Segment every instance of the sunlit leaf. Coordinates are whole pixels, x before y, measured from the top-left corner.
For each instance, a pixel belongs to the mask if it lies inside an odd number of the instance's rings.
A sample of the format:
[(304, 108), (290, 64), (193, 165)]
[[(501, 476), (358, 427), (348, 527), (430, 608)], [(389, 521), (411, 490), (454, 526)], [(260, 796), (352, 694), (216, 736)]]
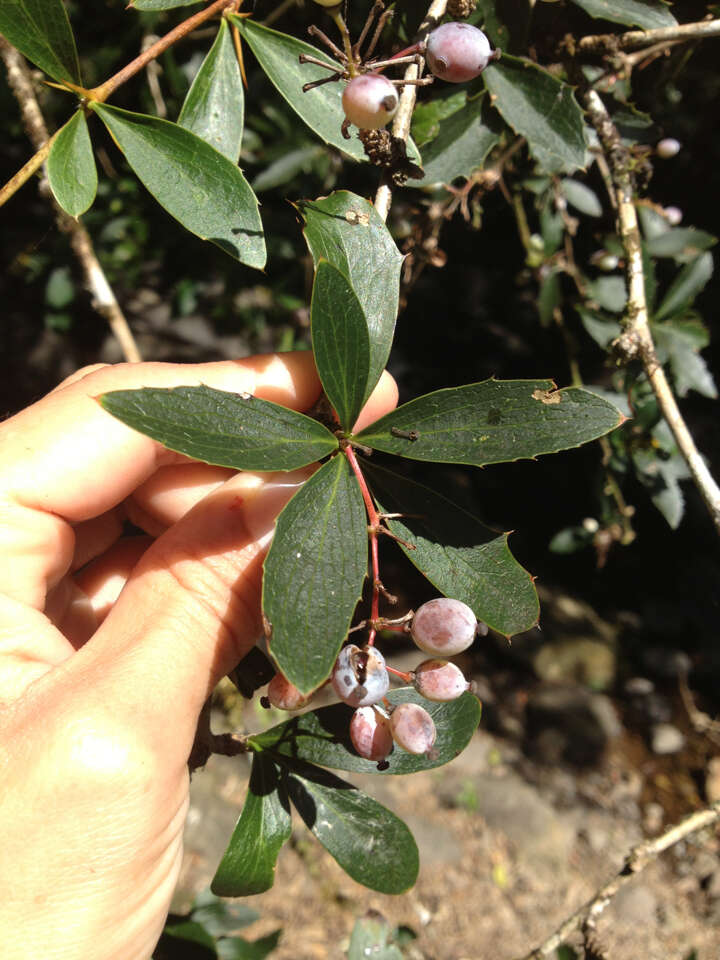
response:
[(594, 18), (609, 20), (631, 26), (637, 26), (643, 29), (650, 29), (675, 26), (677, 22), (670, 10), (668, 5), (660, 0), (571, 0)]
[(97, 173), (87, 123), (83, 111), (79, 109), (60, 131), (52, 146), (48, 160), (48, 177), (53, 194), (60, 205), (70, 216), (76, 217), (85, 212), (92, 204), (95, 198), (97, 187)]

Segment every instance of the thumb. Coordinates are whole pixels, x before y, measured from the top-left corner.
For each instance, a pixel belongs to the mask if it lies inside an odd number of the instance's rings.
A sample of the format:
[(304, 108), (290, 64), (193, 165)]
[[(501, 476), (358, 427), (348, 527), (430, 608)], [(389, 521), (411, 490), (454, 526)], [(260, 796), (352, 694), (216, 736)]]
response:
[(93, 696), (113, 704), (151, 749), (184, 764), (191, 748), (200, 709), (218, 681), (244, 656), (262, 632), (261, 613), (262, 562), (272, 537), (276, 516), (312, 472), (312, 467), (288, 473), (253, 476), (249, 485), (245, 475), (235, 476), (202, 500), (149, 548), (131, 575), (110, 614), (69, 666), (81, 669)]

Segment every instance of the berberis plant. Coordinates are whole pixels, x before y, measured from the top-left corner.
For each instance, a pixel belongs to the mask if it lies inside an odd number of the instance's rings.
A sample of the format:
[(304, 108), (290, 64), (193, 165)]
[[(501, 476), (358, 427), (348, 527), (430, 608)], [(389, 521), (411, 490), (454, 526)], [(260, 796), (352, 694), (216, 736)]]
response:
[[(573, 61), (563, 77), (521, 57), (499, 55), (499, 41), (508, 36), (493, 3), (433, 1), (422, 24), (388, 38), (389, 12), (377, 1), (354, 43), (338, 5), (320, 0), (305, 10), (335, 23), (339, 45), (313, 23), (310, 31), (332, 54), (241, 14), (239, 0), (217, 0), (184, 21), (110, 79), (90, 89), (83, 87), (75, 42), (62, 0), (1, 0), (0, 30), (26, 57), (81, 101), (77, 110), (1, 192), (0, 201), (13, 194), (46, 160), (53, 197), (74, 218), (93, 205), (97, 178), (87, 119), (99, 118), (146, 189), (188, 230), (246, 266), (262, 269), (267, 259), (258, 199), (238, 166), (244, 130), (241, 39), (289, 107), (327, 146), (347, 159), (380, 166), (380, 188), (373, 202), (345, 189), (295, 203), (314, 268), (310, 314), (313, 353), (327, 401), (313, 418), (261, 399), (194, 386), (108, 393), (99, 400), (107, 411), (176, 452), (236, 470), (289, 471), (314, 464), (318, 467), (281, 513), (264, 567), (262, 596), (267, 656), (258, 648), (240, 663), (232, 676), (248, 697), (269, 681), (268, 702), (285, 709), (305, 708), (314, 692), (330, 679), (342, 702), (301, 713), (264, 732), (232, 738), (234, 751), (252, 754), (250, 785), (242, 813), (212, 886), (218, 895), (258, 894), (272, 885), (278, 851), (290, 835), (290, 805), (295, 806), (314, 835), (357, 882), (393, 894), (412, 886), (418, 870), (417, 848), (408, 829), (396, 816), (326, 769), (405, 775), (447, 763), (467, 745), (480, 719), (480, 705), (452, 657), (489, 629), (509, 638), (538, 622), (538, 604), (532, 578), (511, 555), (505, 534), (497, 534), (446, 497), (402, 473), (407, 460), (482, 466), (552, 453), (593, 441), (619, 426), (626, 418), (607, 398), (576, 385), (558, 390), (552, 379), (490, 380), (442, 389), (412, 399), (357, 433), (353, 426), (389, 359), (398, 309), (403, 256), (385, 222), (395, 187), (427, 187), (467, 178), (451, 202), (473, 217), (476, 172), (494, 150), (496, 184), (507, 162), (527, 145), (537, 175), (518, 188), (536, 196), (541, 235), (530, 233), (521, 198), (513, 206), (531, 267), (542, 284), (540, 310), (551, 317), (561, 309), (560, 274), (574, 278), (595, 328), (606, 325), (599, 279), (594, 301), (571, 256), (569, 204), (597, 217), (595, 193), (567, 176), (590, 164), (588, 128), (568, 78), (578, 64)], [(588, 87), (586, 105), (611, 166), (602, 167), (618, 197), (620, 235), (607, 253), (624, 248), (631, 282), (624, 359), (641, 359), (649, 373), (617, 393), (635, 390), (634, 403), (660, 389), (649, 327), (638, 328), (644, 257), (631, 201), (632, 185), (617, 131), (597, 92)], [(176, 122), (111, 106), (107, 98), (159, 54), (212, 18), (220, 18), (216, 39), (195, 77)], [(414, 612), (399, 609), (380, 568), (379, 538), (391, 538), (441, 595)], [(669, 343), (707, 275), (707, 253), (685, 266), (656, 313)], [(671, 28), (675, 22), (664, 4), (575, 1), (583, 11), (650, 28)], [(432, 657), (410, 674), (395, 672), (375, 646), (378, 632), (405, 634)], [(674, 237), (656, 210), (648, 210), (647, 240)], [(455, 17), (485, 14), (490, 38), (469, 23), (441, 22), (449, 5)], [(187, 5), (189, 0), (135, 0), (135, 9), (160, 11)], [(428, 87), (413, 131), (417, 142), (408, 137), (418, 88)], [(696, 357), (702, 337), (695, 325), (682, 357)], [(392, 51), (384, 60), (374, 53), (381, 41)], [(591, 68), (573, 82), (593, 83)], [(678, 351), (668, 348), (669, 359), (682, 367)], [(390, 688), (392, 672), (407, 685)], [(368, 604), (360, 604), (369, 571)]]

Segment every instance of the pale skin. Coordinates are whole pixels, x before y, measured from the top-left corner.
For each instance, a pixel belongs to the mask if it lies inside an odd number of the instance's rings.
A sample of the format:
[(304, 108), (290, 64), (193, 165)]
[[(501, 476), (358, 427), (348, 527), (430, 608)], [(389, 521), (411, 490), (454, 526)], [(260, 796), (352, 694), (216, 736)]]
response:
[[(198, 384), (256, 395), (304, 412), (312, 406), (321, 390), (310, 353), (292, 353), (197, 365), (149, 363), (93, 367), (78, 371), (42, 400), (0, 425), (0, 937), (4, 960), (148, 960), (160, 936), (181, 863), (183, 826), (188, 805), (188, 759), (201, 707), (216, 684), (252, 646), (260, 632), (261, 569), (277, 513), (312, 471), (311, 467), (288, 474), (243, 474), (186, 460), (111, 418), (93, 398), (112, 389)], [(397, 388), (385, 373), (360, 417), (368, 424), (397, 405)], [(123, 520), (129, 517), (147, 536), (121, 540)]]

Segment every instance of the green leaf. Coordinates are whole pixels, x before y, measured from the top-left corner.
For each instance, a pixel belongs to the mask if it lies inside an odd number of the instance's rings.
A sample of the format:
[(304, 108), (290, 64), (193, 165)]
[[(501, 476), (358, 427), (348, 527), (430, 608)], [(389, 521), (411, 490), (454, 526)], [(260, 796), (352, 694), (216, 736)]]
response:
[(583, 9), (592, 17), (620, 23), (630, 26), (637, 26), (643, 29), (650, 29), (674, 26), (678, 23), (665, 3), (652, 0), (572, 0), (575, 4)]
[(308, 764), (294, 763), (288, 770), (287, 784), (290, 798), (309, 829), (337, 862), (354, 880), (380, 893), (397, 894), (407, 891), (416, 882), (419, 866), (419, 858), (416, 844), (406, 824), (394, 814), (350, 784), (321, 769)]
[(454, 85), (448, 85), (441, 90), (436, 91), (432, 99), (417, 104), (412, 114), (412, 135), (417, 145), (421, 147), (436, 138), (440, 131), (440, 122), (465, 107), (467, 100), (467, 92), (463, 89), (454, 89)]
[(90, 106), (99, 114), (136, 174), (156, 200), (189, 231), (216, 244), (227, 253), (248, 266), (262, 268), (266, 261), (266, 252), (257, 200), (239, 168), (224, 156), (190, 131), (168, 121), (123, 110), (103, 104), (94, 103)]
[(586, 331), (602, 349), (607, 349), (612, 341), (616, 339), (622, 332), (621, 324), (617, 321), (595, 311), (590, 310), (578, 305), (576, 308)]
[(355, 137), (345, 140), (341, 133), (341, 126), (345, 117), (341, 102), (344, 86), (343, 82), (331, 82), (303, 94), (302, 85), (329, 75), (329, 71), (310, 63), (300, 64), (297, 57), (302, 53), (330, 63), (334, 62), (319, 48), (264, 26), (251, 19), (235, 17), (231, 15), (229, 19), (238, 27), (243, 39), (247, 42), (261, 67), (278, 91), (297, 114), (322, 140), (357, 160), (366, 160), (363, 144)]
[[(392, 532), (402, 539), (399, 544), (410, 560), (441, 593), (463, 601), (471, 607), (478, 618), (500, 633), (509, 636), (529, 629), (536, 624), (539, 610), (536, 592), (530, 574), (518, 564), (508, 548), (507, 535), (492, 531), (471, 514), (429, 488), (369, 462), (362, 465), (372, 492), (386, 513), (402, 513), (408, 516), (387, 521)], [(403, 546), (403, 540), (413, 545), (415, 550)]]
[(314, 281), (311, 304), (311, 327), (313, 352), (322, 384), (328, 399), (335, 410), (343, 430), (350, 431), (369, 394), (367, 389), (370, 364), (370, 344), (367, 324), (362, 307), (350, 283), (341, 271), (324, 259), (318, 263)]
[(349, 725), (354, 709), (341, 703), (304, 713), (250, 738), (250, 746), (254, 749), (271, 751), (274, 757), (293, 757), (324, 766), (348, 771), (384, 775), (403, 775), (436, 768), (449, 762), (465, 749), (476, 730), (480, 720), (481, 710), (480, 703), (476, 697), (468, 693), (451, 702), (439, 703), (428, 701), (410, 687), (391, 690), (388, 694), (388, 700), (395, 705), (406, 702), (416, 703), (424, 707), (432, 716), (437, 732), (437, 739), (431, 757), (413, 755), (399, 748), (395, 749), (388, 758), (388, 769), (379, 772), (375, 763), (362, 758), (355, 752), (349, 737)]
[(161, 11), (184, 6), (196, 5), (202, 0), (132, 0), (130, 6), (139, 11)]
[(321, 259), (326, 259), (347, 277), (361, 304), (367, 323), (370, 339), (370, 367), (367, 385), (368, 396), (376, 384), (386, 363), (391, 347), (398, 308), (400, 273), (403, 259), (386, 225), (368, 201), (348, 191), (337, 191), (327, 197), (312, 201), (302, 201), (297, 205), (305, 221), (304, 235), (316, 267)]
[(555, 311), (560, 305), (562, 301), (562, 289), (560, 279), (560, 271), (551, 269), (542, 279), (538, 295), (537, 303), (540, 321), (543, 326), (549, 326), (553, 318)]
[(406, 403), (362, 431), (357, 438), (366, 446), (412, 459), (441, 462), (464, 463), (478, 466), (527, 458), (575, 447), (601, 436), (618, 426), (625, 418), (614, 406), (591, 392), (578, 388), (557, 389), (551, 380), (524, 380), (506, 381), (488, 380), (483, 382), (436, 391)]
[(99, 399), (104, 409), (136, 430), (153, 438), (172, 450), (211, 464), (237, 469), (289, 471), (316, 461), (337, 449), (337, 440), (324, 426), (306, 416), (274, 403), (246, 394), (236, 394), (200, 385), (167, 389), (155, 388), (113, 391), (105, 394)]
[(655, 313), (654, 320), (660, 320), (680, 314), (686, 311), (696, 297), (704, 288), (712, 276), (714, 267), (712, 254), (707, 252), (700, 255), (685, 265), (675, 278), (670, 288)]
[(239, 159), (243, 131), (244, 111), (244, 94), (241, 74), (228, 23), (223, 17), (214, 44), (199, 69), (185, 99), (178, 120), (179, 125), (189, 130), (208, 143), (234, 163)]
[(423, 150), (423, 161), (424, 177), (408, 184), (413, 187), (429, 185), (435, 183), (450, 183), (458, 177), (469, 177), (473, 171), (482, 166), (488, 154), (500, 139), (499, 126), (496, 122), (492, 128), (482, 118), (482, 99), (475, 99), (440, 122), (438, 134)]
[(403, 954), (395, 944), (388, 944), (388, 939), (391, 935), (391, 931), (387, 922), (379, 914), (372, 913), (356, 921), (352, 932), (346, 960), (366, 960), (370, 958), (374, 960), (403, 960)]
[(212, 891), (219, 896), (246, 896), (263, 892), (271, 888), (274, 882), (276, 861), (280, 848), (289, 839), (291, 832), (291, 819), (286, 790), (276, 765), (264, 754), (254, 754), (247, 796), (231, 839), (211, 884)]
[(582, 182), (570, 178), (566, 178), (561, 181), (561, 188), (564, 195), (570, 205), (580, 212), (592, 217), (599, 217), (603, 215), (603, 208), (595, 192)]
[(29, 60), (57, 81), (70, 80), (77, 84), (82, 83), (75, 41), (63, 0), (1, 0), (0, 5), (0, 33)]
[(226, 936), (240, 928), (250, 925), (259, 919), (259, 913), (242, 903), (230, 903), (205, 889), (198, 894), (193, 903), (191, 913), (192, 920), (200, 924), (214, 937)]
[(180, 922), (167, 924), (163, 931), (163, 937), (168, 937), (174, 941), (178, 940), (184, 943), (191, 943), (203, 949), (198, 953), (193, 953), (195, 957), (210, 958), (216, 957), (215, 946), (215, 939), (200, 923), (193, 920), (185, 920)]
[(653, 448), (639, 449), (632, 452), (632, 459), (639, 479), (648, 492), (653, 503), (664, 517), (672, 529), (677, 529), (682, 519), (685, 502), (679, 481), (687, 479), (691, 476), (686, 463), (675, 446), (670, 456), (661, 457), (657, 449)]
[(620, 275), (613, 275), (609, 276), (602, 276), (587, 284), (589, 297), (601, 307), (614, 313), (620, 313), (624, 310), (627, 300), (627, 289), (624, 277)]
[(695, 258), (701, 251), (709, 249), (717, 243), (717, 238), (707, 232), (690, 227), (686, 228), (671, 228), (664, 232), (648, 238), (646, 246), (649, 254), (656, 257), (670, 257), (687, 261)]
[(95, 198), (98, 180), (90, 138), (84, 112), (80, 108), (60, 131), (51, 148), (48, 160), (48, 176), (53, 195), (62, 208), (72, 217), (77, 217), (91, 206)]
[(326, 680), (348, 631), (367, 571), (367, 519), (359, 487), (345, 456), (336, 456), (317, 471), (284, 508), (277, 521), (274, 539), (264, 564), (263, 609), (270, 626), (270, 652), (283, 674), (304, 693), (310, 692)]
[(527, 139), (530, 151), (545, 172), (571, 172), (584, 166), (586, 147), (585, 129), (582, 111), (575, 99), (572, 88), (530, 61), (504, 55), (501, 60), (483, 73), (485, 84), (491, 95), (493, 105), (515, 132)]
[(265, 960), (277, 947), (282, 931), (278, 929), (269, 934), (252, 941), (247, 941), (240, 937), (222, 939), (217, 944), (217, 953), (220, 960)]
[(714, 379), (705, 362), (698, 351), (708, 344), (707, 332), (699, 320), (675, 318), (663, 323), (653, 323), (652, 329), (661, 363), (669, 362), (672, 369), (675, 389), (678, 395), (683, 397), (692, 389), (705, 396), (713, 399), (717, 398), (717, 389)]
[(319, 159), (326, 156), (325, 148), (317, 144), (310, 146), (303, 146), (288, 152), (284, 152), (275, 160), (262, 170), (252, 182), (252, 186), (255, 191), (260, 192), (284, 185), (294, 178), (298, 173), (310, 171)]

